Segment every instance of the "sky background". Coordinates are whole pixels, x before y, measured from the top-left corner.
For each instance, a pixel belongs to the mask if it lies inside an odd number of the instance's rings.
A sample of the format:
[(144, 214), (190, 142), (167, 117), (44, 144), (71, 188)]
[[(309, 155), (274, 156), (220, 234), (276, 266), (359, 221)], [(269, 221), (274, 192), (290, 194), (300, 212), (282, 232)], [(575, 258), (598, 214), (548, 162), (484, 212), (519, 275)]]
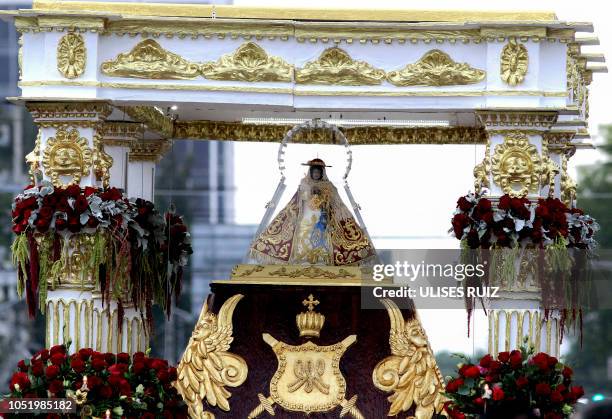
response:
[[(378, 248), (455, 248), (459, 243), (447, 235), (451, 216), (457, 198), (473, 188), (472, 169), (483, 156), (483, 146), (453, 145), (434, 146), (412, 145), (408, 146), (353, 146), (353, 169), (348, 179), (356, 201), (360, 204), (366, 225)], [(535, 1), (515, 0), (511, 2), (472, 0), (468, 2), (433, 0), (422, 2), (379, 0), (375, 2), (359, 0), (235, 0), (235, 5), (268, 7), (359, 8), (393, 9), (490, 10), (539, 10), (554, 11), (560, 20), (594, 22), (595, 32), (601, 42), (600, 46), (583, 47), (584, 51), (604, 53), (608, 59), (612, 56), (612, 41), (611, 8), (603, 1)], [(238, 224), (258, 224), (265, 210), (264, 206), (271, 198), (280, 177), (276, 163), (277, 144), (260, 144), (236, 143), (236, 214)], [(421, 310), (420, 315), (434, 350), (460, 351), (470, 354), (475, 350), (486, 350), (487, 332), (487, 318), (481, 313), (475, 316), (472, 338), (467, 338), (467, 324), (465, 310)], [(317, 156), (334, 166), (327, 174), (339, 187), (345, 164), (342, 147), (324, 146), (290, 145), (287, 156), (287, 194), (292, 194), (305, 171), (300, 163)], [(597, 128), (600, 124), (612, 123), (609, 98), (612, 88), (611, 78), (606, 74), (595, 74), (590, 89), (590, 116), (589, 127), (594, 143), (598, 143)], [(576, 166), (595, 163), (601, 156), (597, 150), (579, 150), (570, 162), (570, 169), (574, 175)]]

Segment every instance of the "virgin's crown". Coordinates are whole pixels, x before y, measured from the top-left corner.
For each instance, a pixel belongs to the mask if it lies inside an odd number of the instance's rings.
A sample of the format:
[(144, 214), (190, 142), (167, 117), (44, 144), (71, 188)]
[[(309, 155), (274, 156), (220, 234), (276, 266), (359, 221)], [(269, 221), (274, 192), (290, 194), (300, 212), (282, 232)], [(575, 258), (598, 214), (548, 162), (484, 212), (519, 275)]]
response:
[(308, 308), (308, 311), (296, 315), (296, 320), (297, 326), (300, 332), (300, 336), (307, 337), (319, 337), (320, 333), (325, 321), (325, 316), (314, 311), (314, 307), (319, 304), (319, 301), (314, 299), (314, 297), (311, 293), (308, 298), (301, 303)]

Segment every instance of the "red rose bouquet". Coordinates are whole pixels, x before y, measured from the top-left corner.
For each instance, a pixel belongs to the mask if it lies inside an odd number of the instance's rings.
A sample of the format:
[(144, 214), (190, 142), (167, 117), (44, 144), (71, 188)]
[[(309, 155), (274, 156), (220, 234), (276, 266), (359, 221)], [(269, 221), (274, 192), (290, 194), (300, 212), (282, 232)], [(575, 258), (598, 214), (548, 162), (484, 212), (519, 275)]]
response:
[(10, 397), (21, 398), (69, 397), (74, 399), (77, 405), (77, 414), (73, 417), (104, 417), (108, 409), (113, 418), (143, 418), (156, 419), (187, 418), (187, 409), (181, 397), (172, 385), (177, 377), (176, 368), (169, 366), (167, 361), (149, 357), (140, 351), (131, 356), (126, 353), (101, 353), (86, 348), (68, 356), (65, 345), (58, 345), (48, 349), (44, 349), (37, 353), (29, 360), (23, 360), (18, 363), (18, 371), (13, 374), (10, 383)]
[(572, 385), (572, 370), (553, 357), (543, 353), (534, 354), (532, 349), (521, 348), (510, 352), (500, 352), (496, 358), (490, 355), (484, 355), (476, 365), (466, 358), (458, 367), (457, 376), (449, 380), (446, 385), (446, 395), (449, 399), (445, 406), (446, 411), (451, 419), (459, 419), (485, 417), (490, 418), (512, 418), (519, 415), (525, 415), (530, 418), (555, 419), (569, 418), (573, 410), (573, 406), (584, 393), (582, 387)]
[[(13, 231), (17, 235), (12, 248), (14, 262), (18, 269), (18, 291), (20, 295), (25, 291), (30, 314), (34, 315), (37, 306), (44, 307), (48, 281), (53, 286), (66, 274), (79, 277), (84, 281), (90, 278), (98, 285), (105, 299), (113, 297), (121, 304), (125, 299), (150, 315), (152, 299), (169, 312), (172, 293), (179, 294), (183, 269), (192, 253), (189, 234), (180, 216), (172, 214), (172, 218), (166, 218), (157, 211), (153, 203), (142, 199), (130, 200), (117, 188), (105, 189), (72, 185), (65, 188), (56, 188), (46, 181), (39, 186), (26, 188), (14, 201), (12, 214), (13, 220)], [(70, 248), (78, 245), (80, 239), (89, 240), (90, 252), (84, 252), (90, 259), (73, 264)]]

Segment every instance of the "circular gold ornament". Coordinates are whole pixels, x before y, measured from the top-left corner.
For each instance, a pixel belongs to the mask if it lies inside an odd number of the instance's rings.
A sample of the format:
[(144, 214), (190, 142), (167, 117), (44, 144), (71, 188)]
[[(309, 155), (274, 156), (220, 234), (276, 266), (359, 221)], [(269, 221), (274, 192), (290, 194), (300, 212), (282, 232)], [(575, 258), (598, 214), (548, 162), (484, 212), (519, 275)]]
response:
[(537, 192), (539, 187), (539, 182), (542, 170), (541, 158), (535, 145), (531, 144), (527, 135), (520, 132), (507, 134), (504, 138), (504, 142), (495, 147), (495, 153), (492, 159), (492, 170), (494, 182), (501, 188), (504, 193), (514, 197), (525, 197), (530, 191)]
[(75, 33), (68, 33), (61, 38), (58, 44), (57, 51), (57, 67), (59, 72), (65, 77), (69, 79), (73, 79), (78, 77), (84, 72), (86, 60), (86, 50), (84, 40), (81, 34)]
[[(87, 138), (81, 137), (77, 129), (66, 130), (65, 128), (59, 128), (56, 132), (55, 137), (50, 137), (47, 141), (43, 156), (43, 160), (42, 164), (45, 171), (45, 175), (49, 177), (54, 186), (59, 187), (71, 184), (79, 184), (82, 176), (87, 176), (90, 172), (92, 164), (92, 152), (88, 145)], [(62, 177), (72, 178), (67, 183), (63, 183)]]
[(504, 47), (501, 54), (500, 73), (502, 80), (511, 86), (515, 86), (521, 83), (524, 79), (528, 69), (528, 52), (525, 46), (521, 43), (517, 43), (516, 39), (511, 38), (508, 43)]

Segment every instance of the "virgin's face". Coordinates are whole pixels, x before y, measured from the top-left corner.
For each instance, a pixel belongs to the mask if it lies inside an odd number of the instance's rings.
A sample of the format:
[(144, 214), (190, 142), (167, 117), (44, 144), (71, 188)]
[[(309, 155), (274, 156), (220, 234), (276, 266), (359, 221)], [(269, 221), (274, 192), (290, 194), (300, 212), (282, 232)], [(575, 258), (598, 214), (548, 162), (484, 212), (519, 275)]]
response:
[(314, 180), (320, 180), (322, 177), (322, 171), (321, 169), (317, 167), (313, 167), (311, 170), (311, 178)]

